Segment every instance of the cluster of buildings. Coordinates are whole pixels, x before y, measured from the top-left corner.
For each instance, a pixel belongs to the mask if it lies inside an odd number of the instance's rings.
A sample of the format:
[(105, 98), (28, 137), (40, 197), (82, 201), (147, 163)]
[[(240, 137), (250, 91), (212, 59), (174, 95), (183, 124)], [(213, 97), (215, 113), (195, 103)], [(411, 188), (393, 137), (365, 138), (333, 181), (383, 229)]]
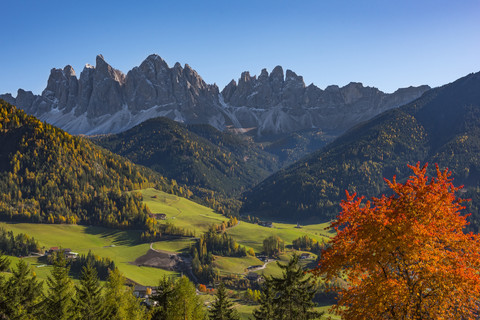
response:
[(44, 255), (50, 255), (56, 252), (63, 252), (65, 258), (70, 259), (75, 259), (78, 257), (78, 253), (74, 252), (69, 248), (62, 248), (56, 247), (52, 247), (44, 253), (46, 254)]

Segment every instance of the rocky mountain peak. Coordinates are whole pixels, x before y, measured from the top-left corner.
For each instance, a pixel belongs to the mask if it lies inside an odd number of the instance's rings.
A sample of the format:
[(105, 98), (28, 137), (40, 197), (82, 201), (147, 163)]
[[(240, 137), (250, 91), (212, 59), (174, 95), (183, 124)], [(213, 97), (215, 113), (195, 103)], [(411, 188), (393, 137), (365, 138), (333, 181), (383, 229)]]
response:
[(326, 87), (325, 90), (325, 91), (334, 92), (338, 92), (340, 89), (341, 88), (337, 85), (330, 85)]
[(110, 66), (105, 60), (102, 54), (100, 54), (96, 56), (96, 66), (95, 64), (96, 69), (101, 69), (108, 70)]
[(183, 69), (180, 63), (178, 62), (177, 61), (174, 65), (173, 70), (178, 70), (182, 71)]
[(256, 79), (256, 77), (251, 77), (249, 71), (245, 71), (244, 73), (243, 71), (238, 82), (240, 86), (240, 83), (246, 83), (251, 82), (251, 81)]
[(236, 81), (232, 79), (228, 84), (222, 91), (222, 98), (225, 100), (230, 101), (232, 96), (234, 93), (237, 87), (237, 85)]
[(96, 58), (96, 64), (95, 68), (96, 72), (96, 76), (95, 76), (98, 81), (102, 81), (108, 78), (114, 81), (119, 83), (121, 86), (125, 81), (125, 74), (119, 70), (115, 69), (108, 64), (105, 60), (103, 56), (104, 55), (99, 54)]
[[(2, 99), (6, 101), (6, 102), (11, 104), (15, 104), (16, 100), (12, 95), (11, 93), (6, 93), (1, 95), (0, 94), (0, 99)], [(18, 92), (17, 95), (18, 97)]]
[(26, 91), (22, 89), (20, 89), (17, 91), (17, 95), (15, 103), (16, 103), (20, 105), (30, 105), (34, 103), (35, 100), (36, 102), (36, 96), (30, 91)]
[(221, 130), (229, 126), (240, 128), (256, 128), (258, 135), (285, 133), (316, 127), (326, 130), (342, 131), (385, 110), (408, 102), (420, 96), (429, 87), (407, 88), (392, 94), (385, 94), (374, 88), (365, 87), (360, 83), (351, 83), (345, 87), (329, 86), (324, 91), (312, 84), (306, 87), (302, 76), (289, 69), (284, 73), (282, 66), (276, 66), (270, 73), (263, 68), (258, 77), (245, 70), (237, 81), (233, 80), (220, 93), (217, 85), (208, 85), (190, 65), (177, 62), (171, 67), (158, 55), (152, 54), (126, 74), (108, 64), (102, 55), (97, 55), (95, 67), (86, 63), (78, 79), (73, 68), (68, 65), (61, 69), (52, 69), (45, 89), (39, 97), (28, 91), (19, 90), (15, 99), (10, 95), (0, 96), (42, 119), (75, 134), (115, 133), (126, 130), (152, 117), (165, 116), (177, 121), (189, 123), (208, 123)]
[(270, 75), (270, 81), (272, 82), (276, 82), (283, 83), (284, 81), (284, 72), (282, 67), (280, 66), (276, 66), (272, 71)]
[(303, 78), (302, 76), (298, 76), (296, 73), (289, 69), (288, 70), (287, 68), (286, 73), (285, 81), (299, 81), (303, 82)]
[(269, 76), (269, 74), (266, 68), (263, 68), (261, 71), (261, 73), (258, 78), (259, 82), (260, 81), (268, 80)]
[(75, 71), (71, 65), (68, 65), (64, 67), (63, 72), (66, 76), (72, 77), (76, 77), (76, 75)]
[(76, 101), (76, 97), (78, 93), (78, 81), (74, 70), (69, 64), (62, 69), (57, 69), (55, 68), (51, 69), (49, 78), (47, 82), (47, 86), (42, 93), (42, 97), (49, 100), (54, 108), (58, 108), (58, 106), (62, 106), (69, 110), (71, 110), (75, 105)]
[(245, 127), (256, 127), (260, 135), (273, 134), (317, 127), (327, 130), (342, 131), (361, 121), (366, 120), (387, 109), (399, 106), (419, 97), (428, 87), (411, 88), (400, 94), (386, 94), (375, 88), (369, 87), (364, 87), (362, 83), (352, 82), (341, 88), (336, 85), (328, 86), (324, 91), (312, 84), (306, 87), (302, 76), (298, 75), (292, 70), (286, 69), (285, 78), (282, 66), (276, 66), (269, 75), (266, 69), (262, 69), (258, 79), (246, 71), (242, 73), (237, 85), (233, 80), (222, 91), (222, 96), (227, 106), (238, 108), (235, 112), (238, 121)]

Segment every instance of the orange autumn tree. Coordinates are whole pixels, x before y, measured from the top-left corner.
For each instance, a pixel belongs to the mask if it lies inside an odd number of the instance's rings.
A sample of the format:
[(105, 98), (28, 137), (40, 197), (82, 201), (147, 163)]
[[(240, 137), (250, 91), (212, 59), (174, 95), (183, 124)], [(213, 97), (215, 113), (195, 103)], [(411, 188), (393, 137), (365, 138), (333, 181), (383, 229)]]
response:
[(342, 209), (337, 221), (332, 224), (337, 233), (326, 250), (322, 254), (318, 268), (313, 270), (313, 274), (325, 276), (332, 284), (339, 278), (346, 279), (347, 286), (334, 288), (339, 292), (337, 304), (332, 308), (345, 319), (477, 319), (479, 314), (480, 294), (480, 242), (477, 234), (465, 234), (462, 229), (467, 225), (466, 216), (460, 215), (462, 200), (455, 196), (455, 192), (460, 189), (453, 186), (450, 172), (436, 169), (437, 177), (431, 179), (426, 176), (427, 165), (420, 167), (419, 163), (415, 166), (409, 166), (414, 173), (405, 184), (398, 183), (394, 177), (392, 181), (384, 179), (393, 192), (392, 196), (383, 196), (364, 203), (363, 198), (347, 194), (347, 199), (341, 202)]

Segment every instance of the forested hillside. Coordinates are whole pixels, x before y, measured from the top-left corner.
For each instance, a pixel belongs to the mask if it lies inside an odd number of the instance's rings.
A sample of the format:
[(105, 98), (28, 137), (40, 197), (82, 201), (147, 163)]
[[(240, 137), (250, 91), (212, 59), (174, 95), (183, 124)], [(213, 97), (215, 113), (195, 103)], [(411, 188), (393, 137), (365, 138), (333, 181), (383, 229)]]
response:
[[(270, 177), (246, 194), (243, 212), (293, 221), (318, 220), (327, 220), (333, 218), (339, 210), (339, 201), (345, 197), (345, 190), (369, 196), (379, 195), (385, 188), (383, 177), (390, 178), (395, 174), (399, 180), (405, 179), (409, 172), (406, 165), (421, 162), (438, 163), (441, 169), (447, 167), (453, 172), (455, 185), (465, 184), (468, 190), (466, 195), (474, 196), (474, 201), (470, 205), (473, 215), (470, 221), (477, 222), (479, 202), (474, 190), (480, 182), (480, 74), (476, 72), (445, 86), (428, 91), (419, 99), (400, 108), (388, 111), (367, 122), (352, 129), (321, 151), (312, 154)], [(478, 228), (474, 223), (471, 228)]]
[(117, 155), (98, 147), (86, 139), (72, 136), (64, 131), (38, 120), (0, 99), (0, 218), (6, 220), (57, 223), (80, 223), (124, 228), (145, 226), (148, 211), (139, 194), (124, 192), (151, 186), (175, 194), (185, 194), (189, 191), (148, 169), (137, 166)]
[(258, 148), (253, 142), (232, 134), (221, 132), (208, 125), (184, 125), (167, 118), (155, 118), (147, 121), (127, 131), (118, 134), (94, 138), (94, 142), (139, 164), (149, 167), (167, 177), (182, 183), (212, 190), (222, 193), (228, 196), (238, 195), (246, 189), (261, 181), (278, 168), (278, 161), (276, 157)]

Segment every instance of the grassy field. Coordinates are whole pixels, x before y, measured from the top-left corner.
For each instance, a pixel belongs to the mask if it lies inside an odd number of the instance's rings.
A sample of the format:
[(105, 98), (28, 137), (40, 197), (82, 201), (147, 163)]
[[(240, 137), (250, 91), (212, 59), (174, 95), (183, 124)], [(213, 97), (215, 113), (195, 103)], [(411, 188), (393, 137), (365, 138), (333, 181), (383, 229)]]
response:
[[(142, 193), (144, 201), (153, 213), (165, 213), (167, 216), (166, 222), (195, 231), (197, 236), (204, 232), (213, 224), (218, 224), (228, 219), (210, 209), (184, 198), (179, 197), (151, 188), (135, 191)], [(274, 228), (269, 228), (241, 221), (238, 225), (232, 228), (227, 231), (237, 242), (248, 247), (252, 247), (256, 252), (261, 252), (264, 238), (273, 235), (277, 235), (285, 241), (287, 245), (292, 243), (293, 240), (302, 236), (306, 235), (319, 241), (326, 240), (334, 233), (330, 230), (325, 230), (329, 223), (302, 226), (298, 229), (296, 224), (273, 223)], [(155, 248), (167, 250), (168, 244), (164, 243), (162, 244), (155, 244)], [(174, 243), (173, 250), (179, 244), (179, 249), (183, 249), (183, 244), (179, 243)], [(165, 249), (159, 247), (165, 245)]]
[(254, 265), (262, 265), (263, 262), (256, 258), (251, 256), (241, 257), (226, 257), (216, 256), (214, 261), (214, 265), (220, 270), (221, 275), (234, 274), (240, 275), (241, 274), (245, 274), (247, 271), (247, 267)]
[(329, 234), (330, 233), (324, 230), (329, 224), (328, 223), (306, 226), (307, 227), (296, 228), (296, 224), (273, 223), (273, 228), (264, 227), (262, 226), (241, 221), (238, 225), (232, 228), (227, 231), (237, 242), (248, 247), (252, 247), (255, 252), (261, 252), (263, 249), (263, 240), (268, 237), (274, 235), (278, 235), (283, 241), (284, 239), (286, 245), (291, 245), (292, 241), (304, 235), (306, 235), (319, 241), (323, 240), (328, 241)]
[(25, 233), (33, 237), (39, 242), (42, 247), (48, 248), (56, 246), (70, 249), (81, 254), (86, 254), (90, 250), (98, 256), (111, 258), (119, 269), (127, 278), (144, 285), (156, 285), (158, 281), (164, 274), (171, 275), (177, 275), (176, 273), (156, 268), (136, 266), (130, 263), (140, 256), (146, 253), (149, 248), (149, 244), (140, 244), (136, 241), (139, 237), (139, 231), (121, 231), (97, 227), (91, 227), (75, 225), (58, 225), (36, 224), (18, 223), (20, 224), (1, 223), (7, 230), (11, 230), (15, 233)]
[[(10, 268), (12, 269), (16, 269), (16, 266), (19, 260), (22, 259), (28, 263), (30, 265), (38, 279), (39, 280), (45, 282), (43, 283), (45, 290), (47, 287), (46, 282), (47, 278), (50, 274), (53, 267), (53, 266), (49, 265), (45, 265), (44, 263), (38, 261), (38, 258), (33, 257), (31, 258), (20, 258), (11, 256), (7, 256), (10, 262)], [(12, 274), (8, 272), (5, 272), (4, 274), (6, 278), (9, 278)], [(77, 281), (79, 280), (74, 280), (75, 281), (79, 282)]]
[(211, 209), (198, 204), (187, 199), (168, 194), (164, 192), (151, 188), (138, 190), (143, 196), (143, 200), (153, 213), (164, 213), (168, 216), (165, 222), (170, 222), (178, 226), (194, 231), (197, 236), (206, 231), (213, 224), (219, 224), (229, 219), (217, 213), (216, 213)]
[(153, 244), (153, 249), (179, 253), (183, 252), (187, 252), (191, 245), (192, 246), (195, 242), (195, 240), (191, 238), (181, 238), (183, 239), (178, 239), (162, 241), (158, 241), (154, 243)]

